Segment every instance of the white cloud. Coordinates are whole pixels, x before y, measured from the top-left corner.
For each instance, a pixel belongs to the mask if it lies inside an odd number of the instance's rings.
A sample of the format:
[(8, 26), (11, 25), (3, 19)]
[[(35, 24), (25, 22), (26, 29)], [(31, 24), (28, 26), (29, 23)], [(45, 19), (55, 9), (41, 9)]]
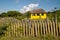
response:
[(33, 9), (39, 6), (37, 5), (39, 4), (30, 4), (28, 5), (23, 7), (20, 11), (22, 13), (24, 13)]

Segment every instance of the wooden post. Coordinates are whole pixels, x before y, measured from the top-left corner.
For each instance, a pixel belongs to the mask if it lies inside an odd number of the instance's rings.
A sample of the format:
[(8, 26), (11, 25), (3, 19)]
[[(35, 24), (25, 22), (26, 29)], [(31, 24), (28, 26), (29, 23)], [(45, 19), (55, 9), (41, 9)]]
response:
[(11, 28), (10, 33), (12, 37), (13, 35), (13, 23), (11, 23), (11, 27), (10, 30)]
[(47, 29), (47, 23), (45, 21), (45, 26), (46, 30), (45, 28), (46, 34), (48, 34), (48, 29), (47, 31), (48, 27)]
[(16, 28), (15, 27), (16, 36), (17, 38), (17, 24), (15, 22), (15, 26)]
[(56, 36), (55, 27), (55, 22), (53, 20), (53, 28), (54, 32), (53, 30), (54, 34), (54, 38)]
[(57, 25), (57, 19), (56, 21), (56, 34), (58, 37), (58, 25), (57, 27), (58, 23)]
[(34, 26), (35, 28), (34, 24), (34, 20), (32, 23), (32, 35), (34, 38)]
[(60, 22), (59, 24), (59, 37), (60, 35)]
[(43, 27), (44, 35), (45, 37), (45, 26), (43, 21)]
[(11, 26), (12, 22), (9, 27), (8, 35), (10, 38), (11, 34)]
[[(24, 35), (26, 36), (26, 34), (24, 34), (24, 30), (26, 30), (26, 28), (25, 27), (27, 27), (25, 26), (26, 25), (24, 21), (22, 21), (22, 26), (21, 26), (21, 34), (22, 34), (22, 38)], [(26, 32), (26, 31), (25, 32)]]
[(23, 34), (25, 37), (25, 23), (23, 23)]
[(23, 24), (21, 20), (20, 25), (21, 25), (20, 29), (21, 28), (20, 34), (22, 38), (22, 29), (23, 25), (21, 24)]
[(19, 37), (21, 34), (20, 33), (21, 27), (20, 23), (22, 22), (20, 20), (19, 22)]
[(29, 29), (28, 26), (29, 28), (28, 24), (29, 26), (28, 21), (27, 19), (26, 22), (26, 35), (28, 38), (28, 33)]
[(20, 29), (19, 22), (20, 21), (17, 22), (18, 26), (18, 30), (17, 28), (18, 32), (18, 37), (19, 35), (19, 31), (20, 33), (19, 27)]
[(31, 20), (29, 23), (29, 36), (31, 36)]
[(36, 21), (34, 21), (35, 25), (35, 31), (37, 37), (37, 26)]
[(31, 21), (31, 37), (32, 35), (32, 22), (34, 21)]
[(52, 22), (50, 20), (51, 30), (51, 35), (53, 35), (53, 33)]
[(38, 32), (38, 36), (40, 36), (40, 29), (39, 31), (40, 27), (38, 20), (39, 21), (38, 19), (37, 24)]
[(49, 36), (51, 32), (50, 31), (50, 20), (47, 20), (47, 23), (48, 27), (47, 25), (48, 29), (47, 27), (48, 30)]
[(40, 26), (41, 32), (41, 37), (43, 35), (42, 31), (43, 33), (42, 28), (42, 20), (40, 20), (40, 24), (41, 28)]

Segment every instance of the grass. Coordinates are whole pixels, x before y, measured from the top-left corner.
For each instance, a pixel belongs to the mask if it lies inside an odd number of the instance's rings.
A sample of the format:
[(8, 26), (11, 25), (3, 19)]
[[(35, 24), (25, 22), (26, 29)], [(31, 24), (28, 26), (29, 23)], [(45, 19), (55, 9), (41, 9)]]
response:
[(38, 38), (34, 37), (2, 37), (0, 40), (40, 40), (40, 38), (36, 37)]
[(47, 37), (49, 36), (42, 37), (44, 36), (38, 37), (19, 37), (11, 36), (13, 37), (3, 36), (5, 37), (0, 37), (0, 40), (60, 40), (60, 37), (55, 37), (51, 36)]

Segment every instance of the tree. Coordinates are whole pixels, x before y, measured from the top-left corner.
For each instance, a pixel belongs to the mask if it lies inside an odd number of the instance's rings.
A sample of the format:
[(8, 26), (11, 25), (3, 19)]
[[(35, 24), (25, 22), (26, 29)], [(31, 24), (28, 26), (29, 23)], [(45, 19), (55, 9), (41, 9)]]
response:
[(0, 36), (5, 34), (5, 31), (7, 31), (7, 27), (9, 26), (5, 25), (0, 25)]
[(31, 13), (30, 11), (27, 12), (23, 14), (23, 15), (28, 18), (30, 17)]
[(20, 12), (16, 11), (8, 11), (7, 14), (9, 17), (13, 17), (22, 16), (22, 14)]
[(53, 19), (52, 18), (55, 20), (56, 18), (59, 22), (60, 20), (60, 10), (56, 10), (52, 12), (48, 12), (47, 15), (49, 19)]
[(5, 14), (4, 12), (0, 14), (0, 17), (4, 17), (8, 16), (6, 12)]

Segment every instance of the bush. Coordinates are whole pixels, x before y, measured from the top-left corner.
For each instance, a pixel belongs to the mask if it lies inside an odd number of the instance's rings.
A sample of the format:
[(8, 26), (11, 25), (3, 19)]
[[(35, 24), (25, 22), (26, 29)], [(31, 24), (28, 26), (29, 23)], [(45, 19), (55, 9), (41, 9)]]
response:
[(5, 34), (5, 30), (6, 31), (8, 26), (6, 25), (0, 25), (0, 36)]

